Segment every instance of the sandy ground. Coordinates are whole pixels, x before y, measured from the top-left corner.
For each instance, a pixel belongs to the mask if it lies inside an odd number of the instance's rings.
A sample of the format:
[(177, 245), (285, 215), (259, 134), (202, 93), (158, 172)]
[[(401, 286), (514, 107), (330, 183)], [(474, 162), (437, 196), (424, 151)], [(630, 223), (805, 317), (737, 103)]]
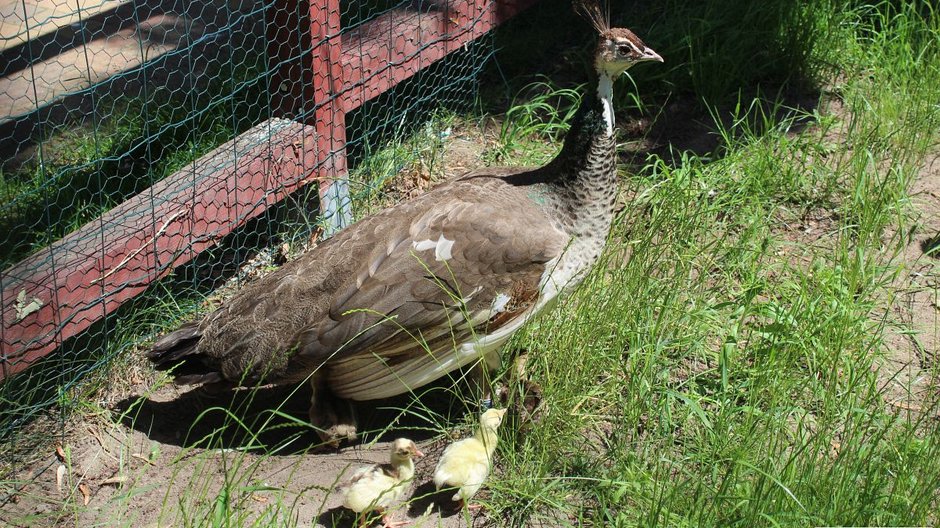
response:
[[(886, 348), (889, 352), (880, 371), (887, 405), (918, 414), (925, 399), (938, 397), (938, 381), (935, 377), (940, 359), (940, 153), (934, 152), (927, 160), (912, 185), (910, 193), (915, 214), (911, 230), (903, 234), (906, 243), (900, 258), (905, 265), (902, 274), (895, 281), (897, 297), (887, 318), (888, 326)], [(931, 248), (936, 248), (934, 254), (927, 254)]]
[[(306, 394), (291, 395), (284, 389), (259, 390), (251, 404), (245, 405), (245, 396), (229, 393), (213, 396), (199, 389), (184, 392), (173, 386), (165, 386), (141, 400), (132, 396), (113, 406), (128, 413), (118, 423), (88, 420), (72, 429), (74, 436), (65, 443), (69, 454), (61, 460), (52, 448), (44, 458), (47, 465), (20, 494), (20, 500), (5, 507), (12, 526), (113, 526), (158, 527), (180, 526), (213, 512), (220, 505), (222, 488), (231, 490), (224, 507), (241, 519), (262, 519), (289, 511), (296, 526), (347, 527), (355, 521), (341, 506), (341, 497), (332, 490), (358, 467), (388, 461), (390, 441), (399, 436), (415, 437), (426, 456), (417, 461), (415, 478), (407, 495), (409, 501), (396, 509), (396, 519), (411, 521), (411, 526), (467, 526), (474, 518), (450, 507), (446, 496), (434, 496), (430, 481), (437, 458), (448, 441), (437, 432), (420, 430), (434, 424), (414, 418), (402, 418), (393, 410), (358, 408), (366, 428), (378, 428), (394, 422), (393, 430), (383, 435), (372, 435), (374, 444), (316, 451), (309, 448), (318, 441), (315, 434), (295, 424), (304, 420)], [(269, 418), (265, 410), (282, 405), (287, 417), (273, 421), (257, 441), (250, 435), (240, 434), (229, 419), (227, 433), (216, 438), (214, 449), (203, 449), (200, 439), (225, 425), (226, 420), (222, 412), (199, 417), (203, 409), (215, 406), (239, 409), (232, 413), (248, 424), (247, 430), (258, 431), (252, 423)], [(277, 452), (260, 453), (258, 445)], [(485, 511), (475, 518), (481, 522), (485, 519)], [(404, 400), (385, 405), (407, 405)], [(466, 434), (469, 430), (455, 430), (455, 434)], [(70, 498), (73, 505), (61, 507)]]

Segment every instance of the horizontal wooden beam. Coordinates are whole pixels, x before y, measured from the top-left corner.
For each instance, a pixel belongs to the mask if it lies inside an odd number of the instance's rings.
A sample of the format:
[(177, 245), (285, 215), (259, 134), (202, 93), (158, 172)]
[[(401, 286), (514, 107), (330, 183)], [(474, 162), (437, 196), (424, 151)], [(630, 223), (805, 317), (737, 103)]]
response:
[(295, 190), (317, 178), (316, 136), (313, 127), (282, 119), (271, 119), (253, 128), (115, 208), (96, 220), (0, 274), (0, 303), (2, 307), (2, 331), (0, 337), (0, 379), (20, 371), (149, 287), (151, 283), (162, 277)]
[(469, 0), (465, 2), (428, 3), (432, 8), (426, 11), (407, 8), (394, 9), (342, 35), (343, 86), (340, 93), (345, 111), (350, 111), (414, 75), (422, 69), (442, 59), (450, 52), (478, 38), (536, 2), (536, 0)]

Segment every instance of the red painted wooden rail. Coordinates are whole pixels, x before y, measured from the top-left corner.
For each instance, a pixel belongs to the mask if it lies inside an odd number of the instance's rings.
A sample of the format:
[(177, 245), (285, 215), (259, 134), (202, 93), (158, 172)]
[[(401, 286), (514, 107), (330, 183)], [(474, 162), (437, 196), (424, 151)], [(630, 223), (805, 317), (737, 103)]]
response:
[(278, 114), (298, 120), (272, 119), (258, 125), (190, 166), (135, 196), (91, 223), (0, 274), (0, 304), (3, 308), (0, 347), (0, 380), (24, 369), (146, 289), (152, 283), (284, 197), (312, 181), (319, 181), (325, 203), (340, 197), (328, 191), (346, 185), (345, 114), (377, 96), (466, 43), (482, 35), (538, 0), (443, 0), (431, 3), (431, 10), (395, 9), (345, 33), (340, 26), (339, 0), (279, 0), (268, 12), (269, 56), (280, 65), (273, 74), (270, 88)]

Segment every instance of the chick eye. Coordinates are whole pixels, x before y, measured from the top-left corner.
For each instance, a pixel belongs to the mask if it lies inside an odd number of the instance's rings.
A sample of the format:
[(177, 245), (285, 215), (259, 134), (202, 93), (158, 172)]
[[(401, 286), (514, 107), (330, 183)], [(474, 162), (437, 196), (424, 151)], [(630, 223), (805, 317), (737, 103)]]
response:
[(622, 55), (630, 55), (633, 51), (633, 50), (630, 46), (626, 45), (620, 45), (617, 49), (618, 53)]

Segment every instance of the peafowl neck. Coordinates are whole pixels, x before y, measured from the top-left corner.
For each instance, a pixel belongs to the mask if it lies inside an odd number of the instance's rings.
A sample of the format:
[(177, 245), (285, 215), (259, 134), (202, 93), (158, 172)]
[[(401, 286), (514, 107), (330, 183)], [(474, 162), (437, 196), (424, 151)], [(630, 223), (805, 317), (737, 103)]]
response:
[(610, 227), (613, 216), (617, 191), (615, 155), (614, 115), (612, 103), (612, 77), (600, 70), (595, 88), (583, 98), (560, 152), (552, 162), (545, 168), (549, 187), (556, 198), (555, 208), (564, 228), (576, 236), (587, 237), (605, 237)]

